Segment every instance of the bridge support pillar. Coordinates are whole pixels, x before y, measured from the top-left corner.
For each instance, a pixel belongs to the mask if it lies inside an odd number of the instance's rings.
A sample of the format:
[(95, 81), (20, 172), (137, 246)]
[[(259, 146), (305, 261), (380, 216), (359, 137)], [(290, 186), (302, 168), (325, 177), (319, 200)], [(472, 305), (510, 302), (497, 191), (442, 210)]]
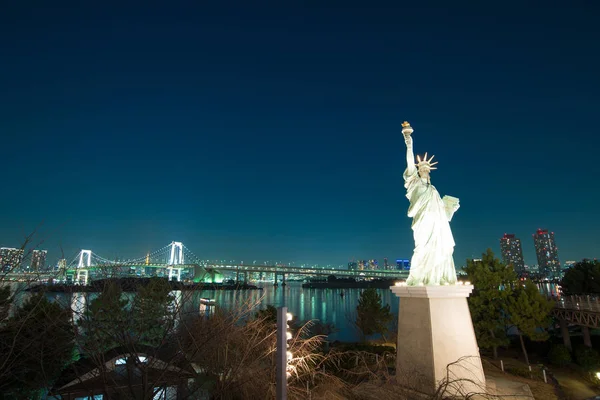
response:
[(285, 275), (285, 273), (283, 273), (282, 276), (282, 286), (286, 286)]
[(572, 346), (570, 338), (570, 334), (568, 328), (568, 322), (564, 319), (559, 319), (561, 334), (563, 338), (563, 342), (566, 348), (567, 347), (571, 352), (572, 350)]
[(88, 282), (89, 273), (88, 270), (84, 269), (79, 269), (77, 270), (76, 281), (80, 284), (82, 284), (87, 286)]
[(168, 273), (168, 280), (171, 281), (172, 281), (174, 277), (177, 282), (181, 281), (181, 274), (182, 268), (176, 268), (170, 267), (167, 269)]
[(274, 275), (274, 286), (278, 286), (277, 276), (278, 276), (277, 272), (275, 272)]
[(592, 346), (590, 334), (589, 329), (587, 326), (582, 326), (581, 329), (582, 329), (583, 339), (584, 345), (591, 348)]

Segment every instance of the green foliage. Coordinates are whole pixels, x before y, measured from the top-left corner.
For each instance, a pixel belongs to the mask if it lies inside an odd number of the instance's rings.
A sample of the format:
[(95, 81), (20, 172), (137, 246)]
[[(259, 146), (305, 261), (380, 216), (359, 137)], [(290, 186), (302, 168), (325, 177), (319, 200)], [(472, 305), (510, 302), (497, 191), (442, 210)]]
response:
[(513, 375), (528, 378), (530, 378), (531, 374), (531, 373), (528, 368), (520, 366), (507, 366), (505, 369), (506, 372)]
[(5, 393), (6, 398), (37, 398), (42, 390), (51, 385), (72, 357), (74, 346), (74, 333), (72, 328), (70, 311), (62, 308), (57, 303), (49, 302), (43, 294), (36, 294), (27, 300), (6, 323), (0, 330), (0, 353), (3, 357), (0, 361), (0, 392)]
[(561, 282), (562, 293), (566, 295), (595, 294), (600, 294), (600, 262), (598, 261), (585, 260), (575, 264), (574, 266), (568, 269)]
[(551, 363), (558, 366), (565, 366), (571, 363), (572, 361), (571, 353), (567, 347), (561, 344), (553, 345), (548, 355), (548, 357)]
[(381, 297), (374, 288), (370, 288), (363, 291), (358, 301), (356, 324), (364, 336), (367, 336), (375, 334), (381, 334), (384, 338), (389, 329), (388, 326), (393, 320), (393, 316), (390, 312), (390, 305), (382, 305)]
[(534, 341), (546, 341), (549, 335), (546, 330), (551, 321), (549, 315), (553, 307), (552, 302), (547, 299), (544, 295), (540, 293), (538, 288), (532, 281), (526, 281), (525, 285), (520, 285), (513, 291), (513, 295), (508, 300), (508, 311), (510, 323), (518, 329), (522, 348), (527, 363), (529, 363), (528, 357), (523, 338), (525, 336)]
[(526, 281), (525, 285), (521, 285), (517, 287), (513, 294), (509, 299), (508, 306), (509, 317), (510, 321), (520, 332), (534, 341), (543, 341), (548, 338), (548, 334), (545, 330), (550, 324), (549, 314), (553, 308), (553, 304), (542, 294), (534, 283), (530, 281)]
[(175, 297), (170, 294), (171, 290), (171, 286), (167, 280), (162, 278), (151, 278), (146, 286), (140, 287), (136, 296), (133, 301), (131, 312), (131, 318), (133, 322), (132, 334), (136, 342), (155, 347), (163, 341), (174, 326), (174, 322), (175, 310), (170, 309)]
[(77, 324), (81, 327), (84, 335), (82, 344), (83, 350), (87, 355), (101, 354), (109, 350), (129, 341), (132, 323), (128, 316), (125, 307), (129, 304), (128, 300), (122, 299), (122, 290), (116, 283), (110, 282), (104, 288), (100, 295), (90, 303), (88, 308)]
[(9, 311), (11, 302), (12, 302), (11, 291), (9, 286), (2, 286), (0, 289), (0, 322), (4, 321), (8, 316)]
[(600, 357), (597, 351), (592, 348), (585, 346), (580, 346), (575, 349), (575, 358), (577, 363), (583, 368), (588, 371), (597, 370), (600, 366)]
[(114, 282), (108, 282), (99, 296), (91, 302), (83, 318), (78, 322), (84, 333), (83, 346), (84, 352), (90, 355), (103, 353), (118, 346), (141, 344), (155, 347), (160, 345), (173, 328), (176, 310), (170, 309), (175, 298), (170, 294), (171, 288), (166, 279), (158, 278), (151, 278), (147, 285), (140, 287), (136, 295), (131, 302), (125, 298), (119, 285)]
[(509, 345), (509, 341), (505, 333), (505, 327), (507, 323), (506, 307), (508, 299), (512, 293), (512, 288), (516, 281), (516, 276), (511, 265), (507, 266), (494, 256), (489, 248), (486, 253), (482, 253), (482, 261), (467, 260), (466, 272), (470, 281), (474, 286), (474, 291), (468, 299), (469, 307), (479, 347), (485, 349), (494, 349), (494, 355), (497, 347)]

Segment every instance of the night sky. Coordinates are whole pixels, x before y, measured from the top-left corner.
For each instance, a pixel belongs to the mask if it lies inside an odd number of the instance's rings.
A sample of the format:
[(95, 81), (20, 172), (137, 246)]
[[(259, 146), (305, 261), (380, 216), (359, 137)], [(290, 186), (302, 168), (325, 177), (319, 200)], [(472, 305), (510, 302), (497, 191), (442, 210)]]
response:
[(441, 194), (459, 197), (462, 204), (451, 225), (456, 239), (455, 260), (458, 266), (490, 247), (499, 254), (499, 239), (506, 231), (522, 238), (526, 264), (536, 264), (532, 235), (538, 227), (554, 230), (561, 262), (600, 256), (598, 158), (600, 106), (600, 3), (593, 1), (426, 2), (429, 7), (374, 2), (194, 2), (29, 2), (13, 0), (0, 5), (0, 128), (2, 156), (0, 246), (19, 247), (23, 236), (42, 224), (37, 238), (55, 262), (62, 246), (68, 259), (85, 247), (104, 257), (138, 257), (174, 241), (181, 241), (201, 258), (345, 264), (351, 259), (410, 258), (413, 244), (402, 177), (406, 153), (400, 125), (406, 119), (414, 126), (415, 153), (433, 152), (440, 163), (431, 180)]

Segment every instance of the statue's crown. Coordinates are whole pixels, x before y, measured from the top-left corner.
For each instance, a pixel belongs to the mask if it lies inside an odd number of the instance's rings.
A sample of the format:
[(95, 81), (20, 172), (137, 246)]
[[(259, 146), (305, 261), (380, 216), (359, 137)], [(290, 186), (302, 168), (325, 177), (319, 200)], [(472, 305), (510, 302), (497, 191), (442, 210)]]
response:
[(417, 160), (417, 162), (416, 167), (419, 169), (423, 168), (427, 168), (429, 170), (434, 170), (438, 168), (434, 167), (433, 166), (439, 163), (437, 161), (432, 163), (432, 159), (433, 161), (434, 155), (431, 156), (431, 158), (427, 159), (427, 152), (426, 152), (422, 160), (419, 155), (416, 156)]

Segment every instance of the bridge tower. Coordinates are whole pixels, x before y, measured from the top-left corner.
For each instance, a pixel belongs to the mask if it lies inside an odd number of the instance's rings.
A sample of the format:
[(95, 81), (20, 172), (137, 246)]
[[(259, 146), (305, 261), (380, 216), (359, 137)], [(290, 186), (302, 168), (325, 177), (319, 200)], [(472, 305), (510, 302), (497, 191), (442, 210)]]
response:
[(88, 267), (92, 266), (91, 265), (91, 257), (92, 251), (90, 250), (81, 250), (77, 269)]
[(170, 246), (171, 248), (167, 271), (168, 271), (168, 278), (170, 281), (174, 279), (180, 282), (181, 278), (181, 272), (183, 268), (173, 267), (176, 265), (184, 265), (184, 257), (183, 246), (182, 242), (172, 242)]
[(88, 284), (89, 275), (89, 271), (88, 269), (91, 265), (92, 250), (85, 250), (81, 249), (80, 255), (78, 264), (77, 269), (76, 281), (81, 284), (86, 285)]
[(184, 264), (184, 259), (183, 246), (182, 242), (172, 242), (170, 246), (171, 246), (170, 256), (168, 264), (171, 265), (177, 265)]

